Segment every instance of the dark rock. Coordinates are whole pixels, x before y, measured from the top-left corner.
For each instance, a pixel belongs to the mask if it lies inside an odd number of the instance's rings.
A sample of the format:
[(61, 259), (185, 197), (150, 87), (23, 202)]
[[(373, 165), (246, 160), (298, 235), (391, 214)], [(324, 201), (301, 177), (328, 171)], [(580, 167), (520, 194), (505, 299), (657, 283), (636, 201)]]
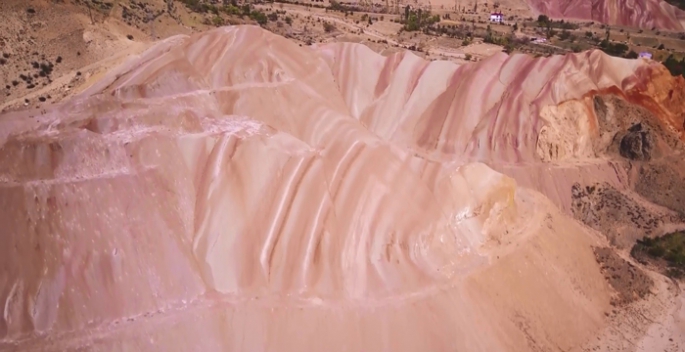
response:
[(646, 161), (650, 160), (652, 156), (652, 150), (655, 143), (653, 137), (649, 131), (643, 130), (640, 123), (629, 128), (628, 133), (621, 139), (620, 146), (620, 155), (631, 160)]

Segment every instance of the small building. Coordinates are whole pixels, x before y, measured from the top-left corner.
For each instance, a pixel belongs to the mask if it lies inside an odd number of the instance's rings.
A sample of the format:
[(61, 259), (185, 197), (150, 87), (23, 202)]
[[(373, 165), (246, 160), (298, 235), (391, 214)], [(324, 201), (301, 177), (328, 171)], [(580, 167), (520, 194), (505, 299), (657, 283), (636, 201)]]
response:
[(639, 54), (639, 58), (652, 59), (652, 54), (649, 52), (640, 52)]
[(497, 12), (495, 13), (491, 13), (490, 18), (490, 22), (501, 23), (505, 22), (504, 21), (504, 16), (501, 12)]

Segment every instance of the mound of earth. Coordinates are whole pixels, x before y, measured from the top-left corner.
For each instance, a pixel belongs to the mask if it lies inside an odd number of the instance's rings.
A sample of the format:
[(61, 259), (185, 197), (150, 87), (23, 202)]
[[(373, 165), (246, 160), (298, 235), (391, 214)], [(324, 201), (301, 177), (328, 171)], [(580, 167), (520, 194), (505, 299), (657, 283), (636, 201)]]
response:
[[(678, 156), (685, 112), (683, 81), (651, 61), (614, 59), (598, 51), (547, 58), (500, 54), (476, 63), (428, 62), (408, 52), (384, 57), (359, 44), (342, 43), (303, 47), (256, 27), (235, 25), (195, 35), (171, 37), (134, 56), (71, 99), (45, 108), (11, 112), (0, 116), (0, 202), (0, 239), (0, 297), (5, 312), (0, 318), (0, 349), (56, 351), (89, 350), (316, 351), (320, 350), (479, 351), (571, 350), (580, 348), (614, 325), (607, 315), (617, 294), (625, 305), (674, 295), (657, 285), (654, 295), (644, 294), (650, 282), (601, 247), (608, 245), (605, 223), (594, 226), (592, 209), (609, 191), (588, 191), (587, 181), (606, 184), (654, 214), (646, 222), (678, 220), (678, 210), (641, 190), (632, 170)], [(626, 286), (607, 277), (604, 265), (640, 278)], [(649, 133), (649, 143), (626, 142), (629, 153), (620, 153), (623, 138), (631, 133)], [(667, 308), (655, 304), (649, 314), (663, 315)], [(646, 334), (647, 324), (632, 331)], [(628, 222), (617, 214), (615, 223)], [(616, 242), (626, 240), (619, 230)]]

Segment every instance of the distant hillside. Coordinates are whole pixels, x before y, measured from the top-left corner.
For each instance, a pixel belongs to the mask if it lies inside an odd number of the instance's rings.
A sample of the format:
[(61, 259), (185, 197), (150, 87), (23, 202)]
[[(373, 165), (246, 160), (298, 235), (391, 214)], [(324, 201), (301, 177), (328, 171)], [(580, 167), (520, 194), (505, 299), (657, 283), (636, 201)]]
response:
[(25, 106), (39, 107), (56, 102), (72, 94), (91, 80), (104, 72), (128, 55), (144, 50), (146, 46), (156, 40), (179, 34), (188, 34), (230, 23), (236, 24), (251, 21), (248, 17), (243, 21), (239, 17), (222, 14), (224, 20), (218, 23), (211, 13), (197, 13), (187, 5), (193, 1), (153, 0), (0, 0), (0, 83), (0, 110)]
[(526, 0), (532, 9), (553, 18), (575, 19), (593, 21), (613, 25), (619, 25), (650, 29), (654, 28), (666, 30), (683, 31), (683, 22), (685, 22), (685, 12), (679, 9), (685, 8), (685, 0), (666, 0), (671, 4), (677, 7), (663, 6), (662, 0), (647, 0), (633, 1), (629, 3), (621, 1), (599, 0)]
[(668, 3), (673, 6), (677, 7), (682, 10), (685, 10), (685, 0), (664, 0)]

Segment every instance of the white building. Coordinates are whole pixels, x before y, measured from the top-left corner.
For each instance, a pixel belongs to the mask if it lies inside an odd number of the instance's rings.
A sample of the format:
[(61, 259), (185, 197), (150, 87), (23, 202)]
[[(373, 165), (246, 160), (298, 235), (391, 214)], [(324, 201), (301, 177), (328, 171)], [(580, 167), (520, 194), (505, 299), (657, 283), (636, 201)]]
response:
[(496, 12), (498, 13), (491, 13), (490, 18), (490, 22), (503, 23), (504, 21), (504, 15), (500, 12)]

